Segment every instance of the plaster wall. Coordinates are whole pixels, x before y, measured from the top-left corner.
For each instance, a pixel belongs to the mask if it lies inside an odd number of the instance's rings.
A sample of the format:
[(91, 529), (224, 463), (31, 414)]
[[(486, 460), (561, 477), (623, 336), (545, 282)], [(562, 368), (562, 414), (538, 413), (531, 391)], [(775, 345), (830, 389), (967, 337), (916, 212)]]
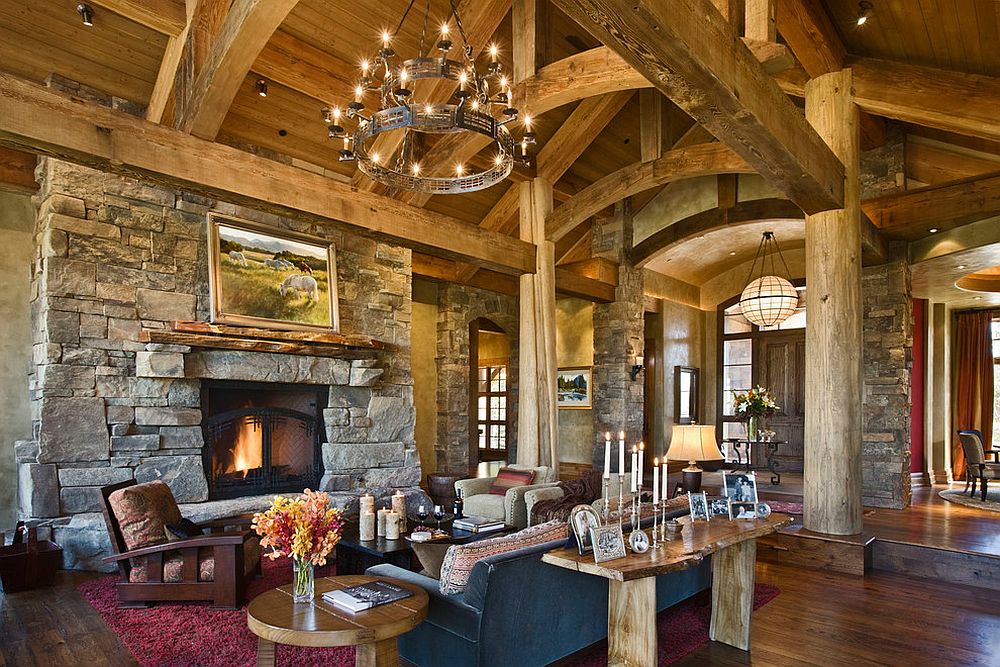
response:
[(436, 359), (437, 314), (437, 284), (427, 281), (413, 280), (413, 299), (411, 355), (415, 416), (415, 440), (423, 474), (427, 475), (436, 472), (435, 442), (437, 435), (437, 389), (438, 377)]
[(31, 332), (29, 299), (30, 267), (33, 254), (32, 234), (34, 223), (34, 213), (29, 196), (0, 191), (0, 232), (4, 241), (0, 246), (0, 283), (5, 288), (0, 291), (0, 366), (0, 447), (4, 451), (0, 458), (0, 532), (13, 528), (16, 511), (16, 471), (13, 450), (15, 441), (31, 439), (31, 425), (28, 386), (31, 358)]
[[(560, 368), (579, 366), (592, 367), (594, 360), (593, 303), (575, 298), (561, 298), (556, 301), (556, 337), (557, 363)], [(591, 409), (558, 409), (558, 449), (560, 462), (591, 464), (592, 448), (593, 418)]]

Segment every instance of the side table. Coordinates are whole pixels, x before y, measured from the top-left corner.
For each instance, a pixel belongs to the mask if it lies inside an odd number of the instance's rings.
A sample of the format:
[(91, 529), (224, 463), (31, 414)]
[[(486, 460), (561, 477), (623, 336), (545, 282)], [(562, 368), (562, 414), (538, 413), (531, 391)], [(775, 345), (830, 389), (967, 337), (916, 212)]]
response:
[[(398, 665), (397, 636), (413, 629), (426, 618), (429, 598), (423, 588), (401, 581), (383, 577), (359, 576), (318, 577), (315, 582), (316, 599), (310, 604), (294, 603), (290, 585), (271, 590), (256, 597), (247, 607), (247, 625), (258, 638), (257, 667), (274, 667), (276, 644), (310, 647), (327, 647), (357, 645), (355, 667), (394, 667)], [(322, 600), (322, 594), (328, 591), (376, 581), (388, 581), (412, 591), (414, 596), (353, 614)]]

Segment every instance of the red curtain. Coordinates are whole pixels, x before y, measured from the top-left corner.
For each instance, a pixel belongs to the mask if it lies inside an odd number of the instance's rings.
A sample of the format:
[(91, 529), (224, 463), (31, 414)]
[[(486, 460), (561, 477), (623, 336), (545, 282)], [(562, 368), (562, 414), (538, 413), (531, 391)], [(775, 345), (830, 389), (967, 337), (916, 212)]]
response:
[[(994, 362), (992, 350), (991, 326), (994, 313), (989, 310), (959, 314), (957, 325), (957, 368), (958, 376), (957, 399), (957, 426), (959, 430), (976, 429), (982, 433), (984, 448), (990, 449), (993, 426), (994, 374)], [(965, 479), (965, 461), (961, 445), (957, 438), (952, 468), (955, 479)]]

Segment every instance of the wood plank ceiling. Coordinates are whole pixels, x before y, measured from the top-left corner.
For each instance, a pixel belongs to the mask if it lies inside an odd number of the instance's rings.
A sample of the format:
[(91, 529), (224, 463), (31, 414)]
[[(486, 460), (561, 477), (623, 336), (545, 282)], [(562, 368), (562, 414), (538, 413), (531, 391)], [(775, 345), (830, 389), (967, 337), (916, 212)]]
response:
[[(296, 164), (346, 183), (355, 175), (355, 164), (338, 161), (338, 147), (329, 140), (320, 109), (327, 105), (347, 102), (360, 59), (375, 52), (382, 30), (394, 30), (410, 0), (300, 0), (271, 38), (243, 80), (223, 122), (217, 141)], [(131, 20), (107, 8), (129, 3), (95, 0), (94, 27), (83, 27), (74, 0), (0, 0), (0, 70), (40, 83), (52, 73), (145, 106), (150, 99), (170, 36), (149, 27), (149, 17)], [(993, 0), (875, 0), (874, 16), (862, 27), (856, 26), (857, 0), (819, 0), (849, 58), (865, 57), (1000, 78), (1000, 3)], [(912, 188), (978, 176), (1000, 170), (1000, 143), (893, 121), (906, 136), (906, 181)], [(636, 93), (555, 184), (557, 205), (602, 178), (640, 160), (640, 97)], [(538, 1), (538, 65), (549, 64), (596, 47), (601, 44), (550, 2)], [(504, 195), (507, 185), (476, 193), (430, 197), (423, 208), (477, 226)], [(661, 149), (666, 152), (692, 125), (690, 117), (667, 99), (662, 97)], [(534, 121), (539, 151), (579, 105), (577, 101), (550, 110)], [(399, 53), (415, 53), (419, 46), (424, 3), (418, 2), (393, 43)], [(492, 38), (500, 47), (506, 71), (511, 72), (511, 17), (509, 12)], [(433, 41), (438, 25), (449, 16), (449, 0), (430, 0), (428, 31)], [(730, 265), (753, 253), (756, 243), (732, 238), (739, 252), (718, 261)], [(633, 203), (639, 209), (660, 192), (660, 187), (634, 196)], [(900, 231), (902, 226), (885, 231), (901, 238), (919, 238), (924, 232)], [(713, 274), (713, 263), (706, 260), (692, 275), (700, 278)], [(533, 177), (534, 167), (519, 167), (513, 181)], [(257, 95), (256, 80), (268, 81), (268, 97)], [(158, 0), (178, 11), (185, 5), (181, 0)], [(698, 254), (691, 248), (676, 256), (688, 262)], [(491, 159), (488, 147), (473, 162)], [(673, 187), (659, 196), (675, 196), (680, 189)], [(580, 259), (579, 249), (566, 257)], [(744, 0), (721, 4), (738, 7)], [(576, 230), (574, 241), (585, 236)]]

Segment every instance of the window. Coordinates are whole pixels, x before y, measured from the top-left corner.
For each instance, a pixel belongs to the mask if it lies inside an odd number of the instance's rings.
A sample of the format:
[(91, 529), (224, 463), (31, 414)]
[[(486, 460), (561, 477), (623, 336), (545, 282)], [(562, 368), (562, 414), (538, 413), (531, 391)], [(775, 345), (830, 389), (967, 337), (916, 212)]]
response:
[(483, 366), (479, 368), (478, 397), (478, 412), (479, 450), (502, 452), (506, 451), (507, 437), (506, 433), (507, 423), (507, 368), (504, 364), (494, 366)]

